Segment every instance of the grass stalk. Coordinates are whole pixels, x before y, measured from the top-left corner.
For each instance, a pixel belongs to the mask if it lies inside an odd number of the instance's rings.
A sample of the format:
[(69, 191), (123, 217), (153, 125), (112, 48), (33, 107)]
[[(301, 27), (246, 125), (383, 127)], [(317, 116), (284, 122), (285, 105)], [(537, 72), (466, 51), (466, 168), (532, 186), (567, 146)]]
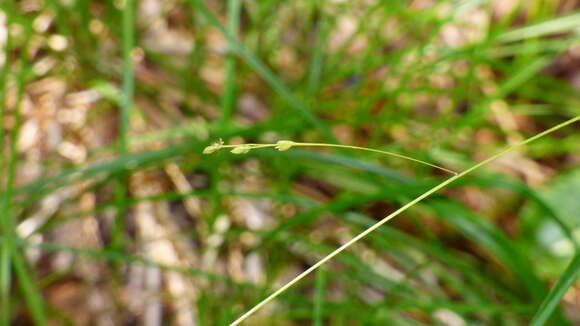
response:
[(134, 69), (132, 57), (132, 52), (134, 45), (134, 0), (126, 0), (124, 5), (122, 19), (123, 32), (122, 35), (123, 61), (122, 86), (123, 86), (123, 101), (120, 113), (120, 125), (119, 152), (123, 154), (127, 153), (129, 144), (128, 136), (130, 124), (130, 115), (133, 107), (134, 89)]
[(38, 290), (34, 280), (30, 277), (30, 273), (27, 268), (23, 256), (15, 252), (12, 256), (12, 260), (16, 276), (18, 278), (20, 289), (23, 293), (26, 299), (29, 310), (30, 308), (31, 315), (35, 325), (41, 326), (46, 325), (43, 298), (41, 294)]
[(281, 150), (286, 150), (281, 146), (298, 147), (315, 147), (338, 148), (372, 152), (395, 157), (411, 161), (432, 167), (457, 176), (457, 172), (451, 170), (431, 163), (407, 156), (402, 154), (370, 148), (357, 146), (337, 144), (317, 143), (310, 143), (287, 141), (280, 141), (275, 144), (252, 144), (230, 145), (225, 145), (218, 143), (208, 146), (204, 152), (208, 153), (213, 151), (213, 149), (217, 150), (223, 148), (231, 148), (234, 154), (238, 149), (242, 149), (246, 150), (264, 148), (275, 148)]
[(448, 185), (499, 158), (523, 146), (580, 120), (580, 116), (577, 116), (535, 135), (523, 141), (508, 147), (502, 151), (449, 178), (437, 185), (382, 219), (330, 253), (316, 263), (271, 294), (230, 324), (230, 326), (238, 325), (267, 304), (305, 277), (323, 265), (337, 255), (366, 236), (374, 231), (387, 222)]
[(546, 323), (556, 308), (567, 291), (574, 283), (577, 280), (580, 273), (580, 251), (577, 252), (567, 269), (564, 272), (562, 276), (554, 287), (542, 302), (531, 322), (529, 326), (541, 326)]
[[(222, 109), (221, 122), (226, 125), (229, 122), (234, 111), (236, 98), (236, 85), (235, 81), (236, 63), (236, 56), (231, 48), (227, 55), (225, 65), (225, 77), (221, 108)], [(241, 5), (240, 0), (228, 0), (228, 22), (227, 29), (230, 34), (234, 37), (238, 36), (239, 20)]]
[(314, 2), (315, 9), (320, 11), (320, 17), (316, 29), (317, 33), (314, 48), (311, 57), (309, 67), (309, 72), (307, 78), (307, 88), (306, 86), (307, 94), (311, 100), (315, 97), (319, 90), (324, 63), (324, 52), (326, 43), (327, 31), (326, 15), (322, 9), (323, 2)]
[[(0, 154), (3, 159), (0, 171), (4, 178), (5, 182), (0, 199), (0, 225), (2, 233), (6, 240), (0, 251), (0, 325), (11, 325), (11, 307), (12, 271), (14, 267), (19, 284), (24, 293), (25, 300), (30, 309), (31, 315), (37, 325), (45, 325), (45, 316), (41, 295), (35, 285), (31, 276), (24, 266), (25, 262), (15, 244), (17, 237), (14, 231), (16, 223), (13, 211), (18, 161), (18, 151), (17, 144), (22, 124), (22, 118), (21, 105), (24, 94), (26, 81), (30, 71), (28, 46), (32, 35), (31, 26), (25, 26), (26, 37), (20, 56), (18, 72), (15, 76), (16, 98), (12, 112), (13, 124), (8, 136), (8, 145), (2, 140), (2, 148), (8, 151), (7, 155)], [(8, 76), (10, 69), (11, 42), (9, 32), (5, 48), (6, 61), (3, 68), (1, 81), (2, 85), (1, 107), (2, 115), (0, 121), (3, 125), (7, 110), (5, 99), (8, 88)], [(9, 2), (1, 8), (8, 11), (6, 24), (8, 31), (14, 10), (13, 3)], [(6, 132), (3, 128), (0, 137), (4, 138)], [(8, 159), (4, 165), (4, 158)]]
[[(123, 95), (120, 109), (118, 149), (119, 155), (124, 155), (128, 153), (129, 143), (130, 116), (134, 103), (134, 69), (132, 57), (132, 52), (134, 45), (134, 0), (126, 0), (124, 4), (122, 16), (122, 40), (123, 60), (122, 83), (122, 89)], [(118, 179), (115, 195), (116, 206), (117, 210), (114, 224), (112, 234), (111, 246), (117, 250), (121, 248), (123, 244), (123, 235), (124, 215), (126, 208), (127, 186), (127, 175), (126, 171), (122, 171)]]
[(324, 299), (325, 295), (326, 277), (326, 269), (322, 268), (318, 271), (317, 270), (315, 285), (314, 311), (313, 314), (313, 326), (323, 326), (323, 317), (324, 319), (323, 311)]
[[(7, 33), (3, 51), (5, 59), (0, 75), (0, 150), (0, 174), (2, 177), (0, 180), (0, 221), (1, 233), (7, 240), (11, 235), (11, 231), (10, 223), (11, 217), (7, 210), (8, 200), (8, 183), (4, 184), (4, 182), (9, 180), (8, 176), (5, 170), (5, 154), (3, 151), (5, 147), (5, 117), (7, 113), (6, 100), (6, 94), (8, 90), (7, 79), (9, 71), (10, 61), (10, 46), (11, 40), (10, 33)], [(8, 326), (10, 323), (10, 318), (11, 262), (10, 252), (12, 248), (10, 247), (11, 241), (7, 241), (0, 249), (0, 325)], [(10, 16), (7, 12), (6, 3), (0, 8), (4, 10), (5, 27), (8, 28), (10, 21)]]

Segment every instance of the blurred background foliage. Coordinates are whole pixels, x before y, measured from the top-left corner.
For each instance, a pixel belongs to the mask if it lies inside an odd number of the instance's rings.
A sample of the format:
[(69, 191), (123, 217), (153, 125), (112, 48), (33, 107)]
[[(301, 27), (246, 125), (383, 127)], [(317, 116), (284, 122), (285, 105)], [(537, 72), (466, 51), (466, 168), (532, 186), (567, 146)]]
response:
[[(460, 171), (504, 148), (580, 113), (580, 2), (575, 0), (388, 0), (293, 0), (141, 0), (137, 1), (5, 0), (0, 3), (1, 88), (0, 161), (2, 240), (0, 265), (1, 325), (225, 325), (342, 243), (447, 177), (443, 172), (395, 158), (345, 150), (295, 149), (280, 153), (267, 148), (239, 156), (224, 152), (201, 156), (202, 148), (221, 138), (227, 143), (294, 141), (341, 143), (397, 152)], [(527, 325), (540, 303), (571, 260), (580, 237), (580, 132), (576, 123), (501, 159), (419, 204), (333, 260), (315, 275), (302, 281), (248, 320), (249, 325)], [(580, 325), (580, 286), (570, 286), (549, 324)]]

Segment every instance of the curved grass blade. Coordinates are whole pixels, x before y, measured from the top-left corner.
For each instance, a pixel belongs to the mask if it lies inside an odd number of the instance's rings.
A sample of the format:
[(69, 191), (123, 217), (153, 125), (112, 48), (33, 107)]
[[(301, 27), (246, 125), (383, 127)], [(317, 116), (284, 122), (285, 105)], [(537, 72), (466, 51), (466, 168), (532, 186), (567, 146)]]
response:
[[(99, 259), (117, 263), (133, 264), (137, 264), (148, 267), (154, 267), (166, 271), (170, 271), (194, 277), (199, 277), (214, 281), (222, 282), (226, 284), (235, 286), (255, 288), (256, 286), (251, 283), (243, 283), (237, 282), (225, 276), (210, 273), (187, 267), (174, 266), (158, 263), (145, 258), (126, 254), (122, 252), (105, 249), (98, 250), (74, 247), (55, 243), (45, 242), (38, 244), (34, 244), (22, 239), (15, 239), (15, 245), (21, 248), (34, 248), (49, 252), (65, 252), (94, 259)], [(6, 239), (0, 236), (0, 245), (4, 244)]]
[(545, 298), (531, 321), (530, 326), (543, 326), (552, 314), (567, 291), (577, 279), (580, 273), (580, 251), (578, 251), (570, 264), (554, 287)]
[(12, 257), (15, 273), (19, 281), (20, 287), (23, 293), (31, 313), (31, 315), (34, 321), (35, 325), (46, 325), (43, 298), (32, 279), (23, 259), (23, 255), (17, 251), (12, 255)]
[(486, 220), (478, 216), (466, 208), (462, 205), (452, 201), (441, 198), (429, 200), (429, 207), (435, 211), (436, 215), (447, 221), (456, 228), (468, 238), (491, 252), (503, 262), (517, 277), (526, 290), (534, 299), (539, 301), (546, 291), (541, 281), (534, 272), (530, 263), (525, 259), (525, 255), (512, 245), (508, 238), (493, 225)]
[(560, 214), (533, 189), (524, 183), (517, 180), (513, 180), (504, 178), (497, 178), (490, 176), (485, 176), (481, 177), (474, 177), (461, 179), (455, 184), (456, 186), (465, 185), (476, 185), (482, 187), (497, 187), (507, 189), (516, 193), (534, 203), (542, 210), (546, 217), (551, 219), (559, 226), (563, 233), (577, 249), (580, 248), (580, 243), (573, 235), (573, 231)]
[(224, 145), (221, 141), (212, 144), (206, 147), (203, 152), (205, 154), (210, 154), (221, 149), (231, 149), (231, 152), (235, 154), (243, 154), (248, 153), (251, 149), (270, 148), (275, 148), (280, 151), (285, 151), (293, 147), (322, 147), (347, 149), (372, 152), (407, 160), (422, 164), (441, 170), (454, 175), (458, 175), (456, 172), (434, 164), (405, 155), (393, 152), (370, 148), (350, 145), (322, 143), (313, 143), (297, 142), (285, 140), (281, 140), (274, 144), (248, 144)]

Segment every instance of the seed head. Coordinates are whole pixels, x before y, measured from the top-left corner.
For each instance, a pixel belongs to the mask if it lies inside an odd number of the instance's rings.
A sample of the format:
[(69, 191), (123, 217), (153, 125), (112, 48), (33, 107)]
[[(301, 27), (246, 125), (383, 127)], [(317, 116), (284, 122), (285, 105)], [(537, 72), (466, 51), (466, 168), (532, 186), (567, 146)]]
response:
[(236, 154), (244, 154), (248, 153), (251, 148), (251, 146), (244, 144), (234, 147), (231, 151), (231, 153)]
[(288, 150), (294, 146), (295, 142), (287, 140), (281, 140), (277, 142), (277, 146), (275, 148), (279, 151), (284, 151)]
[(221, 149), (223, 144), (223, 140), (220, 139), (220, 140), (204, 148), (203, 153), (204, 154), (211, 154)]

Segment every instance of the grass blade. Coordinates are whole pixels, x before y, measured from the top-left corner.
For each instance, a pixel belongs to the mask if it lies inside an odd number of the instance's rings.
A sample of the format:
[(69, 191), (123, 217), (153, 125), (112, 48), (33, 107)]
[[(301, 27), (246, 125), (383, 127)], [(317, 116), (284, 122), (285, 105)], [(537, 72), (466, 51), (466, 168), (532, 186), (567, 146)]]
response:
[(15, 273), (19, 281), (20, 287), (26, 300), (35, 325), (46, 325), (43, 303), (43, 298), (29, 274), (30, 274), (25, 265), (22, 255), (16, 250), (12, 257)]
[[(11, 276), (10, 257), (10, 250), (9, 242), (0, 249), (0, 325), (10, 325), (10, 280)], [(10, 33), (7, 33), (3, 50), (5, 59), (0, 76), (0, 81), (2, 89), (0, 92), (0, 148), (4, 149), (5, 117), (7, 111), (5, 99), (8, 90), (7, 79), (9, 73), (10, 61), (10, 46), (11, 40)], [(8, 179), (4, 170), (6, 165), (2, 155), (0, 158), (0, 175), (2, 175), (0, 182), (0, 218), (1, 234), (6, 237), (11, 236), (11, 231), (9, 223), (10, 217), (6, 209), (8, 197), (7, 190), (7, 184), (4, 184), (4, 180)], [(3, 23), (8, 26), (10, 19), (10, 15), (3, 14)], [(7, 11), (6, 8), (1, 8)]]
[(314, 304), (313, 323), (314, 326), (323, 326), (323, 308), (325, 291), (326, 281), (326, 269), (322, 268), (317, 273), (316, 277), (315, 298)]
[[(236, 73), (236, 56), (232, 53), (228, 53), (225, 65), (225, 79), (223, 89), (221, 108), (221, 122), (227, 124), (231, 118), (235, 108), (236, 94), (235, 71)], [(234, 38), (238, 34), (241, 6), (240, 0), (228, 0), (228, 23), (227, 30)]]
[(429, 201), (429, 205), (436, 213), (436, 215), (447, 221), (451, 224), (468, 238), (491, 252), (503, 262), (517, 277), (520, 283), (524, 286), (527, 291), (521, 291), (526, 292), (538, 301), (542, 298), (546, 291), (529, 262), (524, 257), (526, 256), (516, 248), (503, 233), (492, 224), (459, 204), (445, 199), (433, 199)]
[(123, 91), (123, 100), (120, 112), (120, 126), (119, 151), (124, 154), (128, 151), (128, 145), (129, 119), (133, 105), (134, 91), (134, 70), (132, 58), (132, 52), (134, 44), (134, 0), (127, 0), (124, 4), (122, 17), (123, 33), (122, 45), (123, 51), (123, 71), (122, 75)]
[[(134, 0), (127, 0), (124, 4), (122, 18), (122, 25), (123, 71), (122, 75), (123, 91), (122, 104), (120, 108), (118, 150), (120, 155), (128, 154), (129, 139), (130, 117), (134, 102), (134, 69), (132, 57), (132, 52), (134, 45)], [(119, 176), (115, 193), (116, 206), (117, 210), (112, 232), (111, 247), (121, 250), (123, 243), (123, 232), (124, 218), (126, 207), (125, 203), (127, 195), (127, 175), (124, 169)]]
[(324, 64), (324, 52), (326, 43), (327, 31), (327, 22), (326, 16), (322, 9), (322, 5), (318, 3), (315, 3), (316, 8), (319, 12), (320, 17), (316, 27), (317, 31), (316, 39), (314, 48), (310, 59), (309, 70), (307, 78), (307, 93), (310, 98), (314, 98), (318, 92), (320, 87), (320, 81)]
[(529, 326), (540, 326), (545, 324), (555, 310), (568, 289), (570, 288), (577, 279), (580, 272), (580, 252), (577, 253), (570, 264), (561, 277), (555, 286), (545, 298), (539, 308), (532, 320)]
[[(15, 242), (17, 236), (14, 230), (17, 223), (14, 212), (14, 202), (19, 154), (17, 143), (20, 135), (22, 123), (22, 102), (25, 90), (25, 85), (30, 73), (28, 48), (31, 40), (32, 26), (25, 26), (26, 36), (20, 56), (20, 68), (16, 76), (16, 100), (14, 104), (12, 116), (14, 123), (8, 136), (9, 142), (6, 147), (7, 151), (7, 165), (2, 173), (6, 172), (4, 187), (0, 201), (0, 228), (6, 240), (0, 251), (0, 290), (1, 294), (0, 303), (0, 325), (11, 325), (11, 316), (10, 293), (12, 285), (12, 269), (14, 266), (20, 287), (26, 290), (25, 298), (37, 325), (45, 325), (43, 302), (40, 295), (32, 284), (31, 278), (26, 269), (20, 267), (18, 263), (22, 260), (21, 253), (16, 249)], [(10, 48), (6, 48), (6, 59), (10, 57)], [(6, 113), (5, 101), (2, 105), (2, 111)], [(11, 1), (8, 6), (8, 11), (13, 10)], [(7, 63), (4, 72), (9, 73), (9, 67)], [(0, 138), (5, 136), (1, 133)]]
[(510, 42), (523, 40), (529, 38), (545, 36), (557, 33), (562, 33), (574, 30), (580, 26), (580, 13), (577, 13), (565, 16), (554, 19), (514, 30), (503, 34), (498, 37), (499, 41), (506, 42)]

